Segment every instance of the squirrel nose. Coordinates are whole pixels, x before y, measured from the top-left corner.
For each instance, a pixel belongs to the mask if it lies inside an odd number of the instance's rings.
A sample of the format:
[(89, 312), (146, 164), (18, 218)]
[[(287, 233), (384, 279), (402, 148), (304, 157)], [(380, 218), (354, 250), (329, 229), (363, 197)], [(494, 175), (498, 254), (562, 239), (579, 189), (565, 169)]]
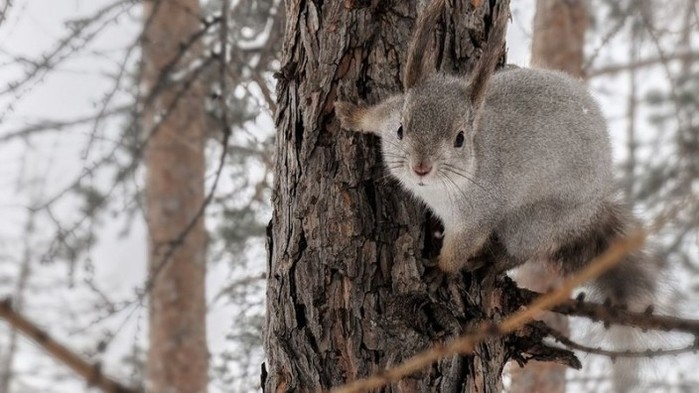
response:
[(415, 173), (419, 176), (421, 177), (426, 175), (430, 173), (432, 169), (432, 164), (428, 162), (424, 161), (420, 161), (418, 164), (414, 164), (412, 168)]

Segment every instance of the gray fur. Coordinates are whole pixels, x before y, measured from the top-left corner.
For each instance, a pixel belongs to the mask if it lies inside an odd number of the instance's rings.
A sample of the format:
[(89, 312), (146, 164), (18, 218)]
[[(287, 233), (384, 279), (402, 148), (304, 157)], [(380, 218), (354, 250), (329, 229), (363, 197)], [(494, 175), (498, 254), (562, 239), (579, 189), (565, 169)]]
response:
[[(336, 112), (344, 128), (374, 133), (381, 137), (384, 162), (391, 174), (408, 190), (427, 205), (444, 222), (445, 234), (439, 265), (446, 271), (479, 268), (477, 261), (488, 241), (494, 237), (505, 247), (507, 258), (497, 270), (508, 269), (532, 259), (551, 261), (564, 273), (576, 272), (617, 238), (639, 226), (628, 209), (618, 202), (612, 171), (611, 149), (606, 123), (597, 104), (584, 85), (562, 72), (521, 68), (486, 76), (485, 100), (474, 99), (473, 88), (484, 89), (476, 80), (483, 81), (484, 76), (473, 75), (470, 80), (436, 73), (423, 77), (404, 93), (371, 107), (359, 107), (345, 102), (336, 104)], [(598, 281), (605, 293), (619, 302), (646, 299), (652, 288), (646, 254), (636, 253)], [(428, 162), (434, 168), (427, 176), (418, 176), (411, 168), (421, 162)], [(461, 131), (466, 139), (462, 147), (455, 147), (455, 139)], [(403, 138), (398, 138), (397, 131), (402, 124)], [(493, 73), (486, 67), (476, 67), (483, 72)], [(492, 61), (493, 53), (483, 55)]]

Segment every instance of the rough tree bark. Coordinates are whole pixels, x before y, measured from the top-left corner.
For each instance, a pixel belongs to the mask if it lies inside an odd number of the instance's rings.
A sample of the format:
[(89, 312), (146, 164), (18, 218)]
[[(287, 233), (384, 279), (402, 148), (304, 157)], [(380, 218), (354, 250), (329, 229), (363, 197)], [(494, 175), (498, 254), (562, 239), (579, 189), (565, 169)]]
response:
[[(267, 234), (269, 247), (266, 332), (265, 336), (267, 360), (261, 373), (264, 391), (318, 391), (369, 375), (394, 364), (424, 348), (485, 320), (496, 321), (516, 307), (508, 302), (501, 282), (471, 274), (441, 282), (444, 277), (426, 262), (438, 253), (438, 245), (433, 236), (435, 225), (424, 209), (389, 180), (380, 162), (379, 140), (341, 130), (332, 112), (336, 98), (374, 102), (400, 90), (401, 73), (416, 11), (414, 2), (376, 2), (351, 0), (318, 2), (287, 1), (287, 22), (281, 70), (278, 75), (276, 124), (277, 130), (275, 181), (273, 198), (274, 214)], [(384, 391), (435, 391), (496, 392), (501, 390), (501, 374), (513, 346), (510, 338), (493, 340), (477, 347), (475, 356), (447, 359), (425, 371), (388, 388)], [(491, 5), (507, 1), (449, 1), (436, 39), (442, 69), (467, 72), (476, 60), (492, 20)]]
[[(587, 6), (585, 0), (537, 0), (534, 22), (532, 50), (532, 65), (537, 67), (559, 70), (582, 79), (585, 35), (588, 24)], [(514, 365), (510, 369), (512, 380), (510, 391), (514, 393), (564, 393), (566, 389), (566, 367), (556, 363), (534, 361), (521, 368)], [(520, 285), (539, 292), (545, 292), (560, 285), (562, 278), (557, 274), (549, 270), (539, 261), (531, 261), (517, 271), (517, 280)], [(550, 326), (567, 335), (569, 331), (567, 318), (561, 314), (547, 313), (542, 319)]]
[[(154, 392), (205, 392), (208, 381), (208, 353), (206, 343), (205, 267), (206, 263), (206, 237), (202, 216), (188, 229), (204, 203), (204, 99), (197, 86), (191, 86), (184, 92), (169, 85), (166, 67), (182, 51), (181, 45), (199, 29), (199, 0), (179, 0), (175, 1), (144, 1), (146, 26), (143, 47), (143, 82), (147, 93), (157, 86), (165, 86), (144, 109), (143, 125), (146, 132), (151, 133), (145, 156), (147, 170), (146, 189), (147, 220), (150, 240), (150, 273), (154, 276), (150, 290), (149, 319), (148, 390)], [(186, 57), (180, 64), (188, 62)]]

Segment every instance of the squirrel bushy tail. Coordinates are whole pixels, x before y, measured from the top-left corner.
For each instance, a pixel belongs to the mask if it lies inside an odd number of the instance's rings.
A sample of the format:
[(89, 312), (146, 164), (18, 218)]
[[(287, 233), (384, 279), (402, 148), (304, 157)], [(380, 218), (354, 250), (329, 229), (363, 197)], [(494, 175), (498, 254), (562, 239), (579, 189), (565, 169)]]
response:
[[(552, 259), (557, 265), (561, 272), (567, 275), (575, 273), (583, 268), (594, 259), (606, 251), (616, 240), (624, 237), (641, 228), (640, 222), (636, 219), (628, 206), (619, 201), (608, 201), (601, 204), (600, 208), (588, 227), (561, 247), (553, 254)], [(599, 296), (609, 300), (613, 304), (626, 306), (636, 311), (641, 311), (652, 304), (655, 296), (657, 269), (654, 259), (646, 249), (641, 249), (629, 254), (614, 267), (596, 280), (593, 284)]]

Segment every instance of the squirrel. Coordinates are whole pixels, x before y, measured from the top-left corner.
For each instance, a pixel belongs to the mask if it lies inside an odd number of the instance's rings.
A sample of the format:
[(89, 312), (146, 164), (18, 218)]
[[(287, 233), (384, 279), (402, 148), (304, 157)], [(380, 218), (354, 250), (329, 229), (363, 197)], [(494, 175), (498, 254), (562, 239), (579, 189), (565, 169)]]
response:
[[(443, 244), (437, 265), (446, 272), (468, 271), (480, 268), (483, 263), (481, 256), (495, 238), (504, 251), (495, 269), (500, 272), (519, 266), (529, 260), (543, 260), (565, 275), (575, 273), (604, 251), (617, 239), (640, 227), (640, 223), (618, 196), (613, 174), (611, 148), (606, 122), (597, 103), (582, 83), (562, 72), (528, 68), (494, 71), (505, 49), (505, 35), (509, 14), (506, 7), (496, 5), (492, 11), (493, 22), (478, 63), (468, 78), (437, 72), (425, 55), (431, 32), (443, 12), (445, 0), (435, 0), (426, 6), (418, 19), (408, 54), (403, 81), (404, 91), (372, 106), (363, 106), (344, 101), (335, 102), (335, 112), (343, 129), (374, 134), (381, 138), (383, 162), (392, 176), (407, 190), (426, 204), (444, 224)], [(612, 303), (644, 307), (651, 300), (655, 285), (651, 256), (642, 249), (629, 255), (615, 267), (597, 279), (595, 285)]]

